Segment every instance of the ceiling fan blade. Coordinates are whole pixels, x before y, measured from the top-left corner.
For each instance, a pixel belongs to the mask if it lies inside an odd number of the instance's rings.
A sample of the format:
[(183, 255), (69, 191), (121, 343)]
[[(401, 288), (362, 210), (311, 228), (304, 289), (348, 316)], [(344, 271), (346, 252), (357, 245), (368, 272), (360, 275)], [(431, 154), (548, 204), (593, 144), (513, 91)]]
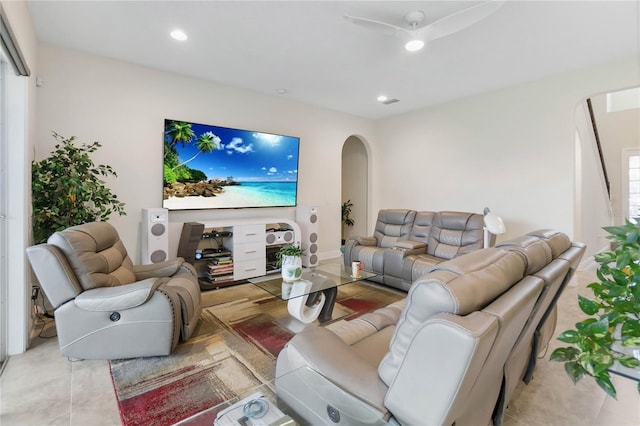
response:
[(484, 19), (494, 13), (504, 4), (505, 0), (490, 0), (483, 3), (467, 8), (444, 17), (424, 27), (417, 30), (426, 42), (439, 38), (447, 36), (462, 30)]
[(394, 35), (398, 32), (406, 32), (407, 30), (403, 28), (390, 24), (366, 18), (346, 15), (345, 14), (344, 18), (349, 21), (359, 26), (373, 30), (377, 31), (381, 31), (390, 35)]

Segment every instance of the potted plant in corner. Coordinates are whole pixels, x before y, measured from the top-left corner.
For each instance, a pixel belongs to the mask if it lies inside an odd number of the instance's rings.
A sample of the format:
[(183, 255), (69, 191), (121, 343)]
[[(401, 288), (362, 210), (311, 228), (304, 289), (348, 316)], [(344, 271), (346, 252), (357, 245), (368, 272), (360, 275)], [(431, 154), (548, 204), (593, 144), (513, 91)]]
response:
[(277, 263), (277, 267), (281, 267), (281, 273), (283, 281), (288, 282), (292, 282), (300, 279), (302, 274), (302, 257), (305, 253), (305, 250), (298, 245), (286, 244), (276, 253)]
[(341, 244), (344, 245), (345, 243), (345, 227), (352, 227), (355, 223), (351, 216), (352, 209), (353, 205), (350, 199), (345, 202), (343, 202), (342, 207), (342, 225), (343, 223), (342, 232), (342, 237)]
[(116, 172), (108, 165), (95, 165), (89, 155), (102, 146), (98, 141), (78, 146), (74, 144), (75, 137), (65, 138), (53, 131), (53, 136), (58, 142), (50, 156), (38, 162), (32, 162), (32, 204), (33, 208), (32, 219), (33, 235), (35, 243), (43, 243), (55, 232), (71, 226), (93, 221), (106, 221), (113, 212), (125, 216), (124, 206), (106, 185), (102, 177), (112, 176), (117, 177)]
[[(551, 360), (563, 362), (566, 373), (575, 383), (586, 376), (591, 376), (608, 395), (616, 398), (616, 389), (612, 383), (609, 370), (616, 363), (628, 368), (637, 369), (640, 365), (640, 360), (630, 355), (632, 347), (640, 347), (640, 216), (632, 221), (626, 220), (623, 226), (604, 227), (615, 246), (614, 252), (605, 252), (594, 255), (596, 262), (600, 265), (597, 271), (598, 282), (591, 283), (587, 287), (593, 292), (593, 300), (579, 295), (578, 302), (580, 309), (589, 317), (575, 325), (574, 329), (564, 331), (557, 339), (572, 346), (557, 348), (551, 355)], [(637, 389), (640, 394), (640, 381)]]

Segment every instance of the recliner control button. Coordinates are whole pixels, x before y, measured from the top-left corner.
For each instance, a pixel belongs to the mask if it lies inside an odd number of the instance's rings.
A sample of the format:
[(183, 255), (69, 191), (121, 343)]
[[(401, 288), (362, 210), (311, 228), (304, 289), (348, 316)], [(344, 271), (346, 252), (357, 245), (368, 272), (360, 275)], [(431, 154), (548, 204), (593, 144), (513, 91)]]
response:
[(329, 405), (327, 407), (327, 413), (329, 417), (330, 420), (335, 423), (339, 423), (340, 421), (340, 415), (339, 410)]

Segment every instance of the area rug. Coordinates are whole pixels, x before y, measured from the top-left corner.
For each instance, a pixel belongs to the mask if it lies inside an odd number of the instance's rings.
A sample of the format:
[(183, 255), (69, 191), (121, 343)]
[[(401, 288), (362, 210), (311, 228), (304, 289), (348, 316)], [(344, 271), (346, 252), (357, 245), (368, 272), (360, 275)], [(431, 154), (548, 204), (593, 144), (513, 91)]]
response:
[[(110, 369), (123, 425), (127, 426), (148, 425), (172, 425), (275, 379), (275, 364), (278, 353), (295, 334), (279, 324), (278, 319), (288, 317), (287, 303), (250, 284), (245, 284), (204, 293), (205, 303), (213, 305), (204, 309), (194, 335), (186, 342), (179, 344), (170, 356), (110, 361)], [(355, 283), (339, 287), (336, 308), (345, 311), (349, 314), (338, 321), (347, 321), (404, 297), (399, 293), (362, 283)], [(199, 418), (197, 424), (213, 424), (216, 412), (212, 410), (205, 417)]]

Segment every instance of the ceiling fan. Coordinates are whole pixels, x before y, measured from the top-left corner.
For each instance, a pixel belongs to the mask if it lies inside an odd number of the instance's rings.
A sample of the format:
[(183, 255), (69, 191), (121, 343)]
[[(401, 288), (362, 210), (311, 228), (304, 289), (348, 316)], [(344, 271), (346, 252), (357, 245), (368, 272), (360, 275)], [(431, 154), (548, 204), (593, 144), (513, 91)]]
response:
[(478, 22), (492, 14), (502, 6), (505, 0), (490, 0), (455, 12), (427, 25), (422, 26), (426, 14), (420, 10), (411, 11), (404, 16), (406, 27), (402, 27), (392, 24), (362, 17), (346, 15), (345, 18), (352, 23), (388, 33), (395, 36), (401, 36), (405, 41), (405, 49), (409, 51), (417, 51), (423, 48), (425, 44), (433, 40), (447, 36), (462, 30)]

